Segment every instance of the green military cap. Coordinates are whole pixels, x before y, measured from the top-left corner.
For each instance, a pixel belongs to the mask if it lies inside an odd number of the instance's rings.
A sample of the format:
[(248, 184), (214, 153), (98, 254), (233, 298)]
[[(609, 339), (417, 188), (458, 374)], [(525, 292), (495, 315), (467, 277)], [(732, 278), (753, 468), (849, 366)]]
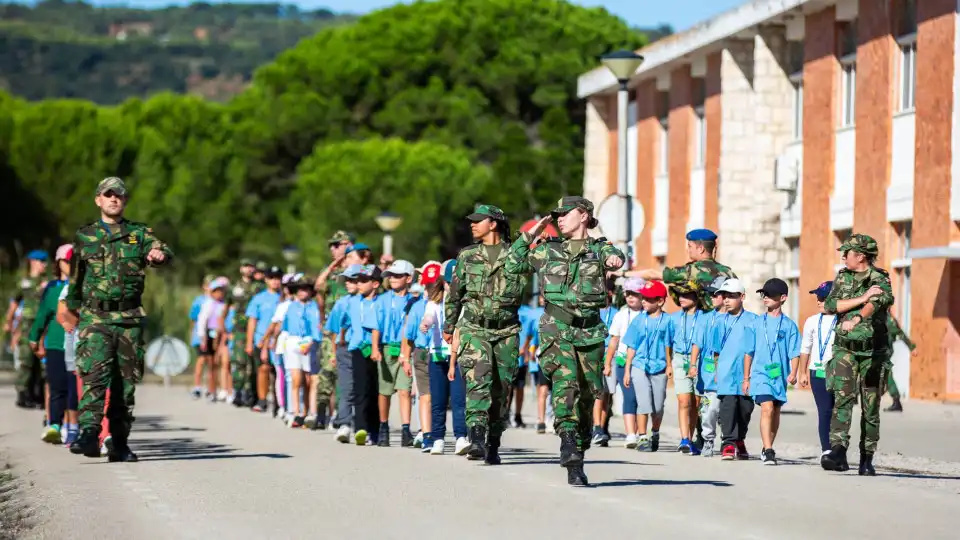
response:
[(248, 258), (242, 258), (240, 262), (240, 266), (243, 267), (250, 266), (254, 266), (254, 262), (252, 259)]
[(588, 228), (592, 228), (596, 227), (598, 223), (597, 219), (593, 216), (594, 210), (594, 206), (592, 202), (584, 197), (576, 196), (568, 196), (558, 200), (558, 207), (551, 211), (552, 215), (555, 221), (561, 216), (575, 209), (580, 209), (587, 213), (590, 217), (588, 224)]
[(112, 191), (122, 196), (127, 196), (127, 190), (123, 181), (123, 180), (117, 177), (106, 177), (98, 184), (95, 195), (101, 195), (108, 191)]
[(507, 218), (502, 210), (496, 206), (483, 204), (479, 204), (475, 206), (473, 213), (470, 214), (465, 218), (473, 222), (479, 222), (485, 219), (492, 219), (498, 221), (506, 221)]
[(292, 289), (307, 288), (312, 288), (314, 284), (314, 280), (310, 277), (304, 274), (300, 273), (301, 274), (296, 274), (292, 280), (290, 280), (286, 286)]
[(868, 256), (878, 256), (878, 247), (877, 243), (871, 236), (864, 234), (853, 234), (837, 249), (842, 252), (851, 251), (858, 252)]
[(256, 272), (257, 271), (261, 272), (265, 272), (267, 271), (269, 267), (266, 262), (262, 261), (258, 261), (255, 265)]
[(328, 244), (338, 244), (344, 242), (348, 242), (352, 243), (356, 242), (356, 238), (354, 234), (341, 230), (337, 230), (332, 236), (328, 242)]

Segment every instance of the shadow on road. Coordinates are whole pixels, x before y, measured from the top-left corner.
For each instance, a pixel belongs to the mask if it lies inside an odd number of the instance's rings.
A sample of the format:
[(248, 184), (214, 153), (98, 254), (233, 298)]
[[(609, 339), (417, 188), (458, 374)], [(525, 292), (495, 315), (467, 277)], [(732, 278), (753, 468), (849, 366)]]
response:
[[(559, 466), (559, 459), (557, 455), (551, 455), (553, 456), (541, 459), (523, 459), (515, 460), (506, 458), (502, 460), (501, 466), (508, 465), (546, 465)], [(649, 466), (662, 466), (661, 464), (651, 463), (643, 463), (620, 460), (597, 460), (587, 459), (584, 466), (601, 465), (626, 465)]]
[(931, 480), (960, 480), (960, 476), (952, 476), (932, 474), (911, 473), (891, 472), (885, 472), (881, 470), (876, 475), (886, 477)]
[(201, 432), (206, 431), (206, 428), (197, 428), (184, 426), (174, 427), (166, 425), (166, 417), (162, 416), (137, 416), (132, 429), (133, 433), (142, 432), (148, 433), (169, 432)]
[(622, 479), (608, 482), (602, 482), (593, 484), (589, 487), (597, 488), (604, 487), (654, 486), (693, 486), (731, 487), (734, 485), (727, 482), (721, 481), (691, 480), (669, 480), (647, 479), (642, 479), (626, 480)]

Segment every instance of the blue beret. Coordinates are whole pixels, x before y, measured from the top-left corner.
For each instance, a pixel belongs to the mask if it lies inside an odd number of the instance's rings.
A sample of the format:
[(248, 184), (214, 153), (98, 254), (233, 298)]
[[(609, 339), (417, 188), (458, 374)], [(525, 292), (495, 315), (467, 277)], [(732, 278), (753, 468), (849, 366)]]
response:
[(46, 251), (40, 250), (33, 250), (27, 254), (27, 260), (47, 261), (49, 257)]
[(712, 231), (708, 229), (695, 229), (688, 232), (686, 236), (686, 240), (691, 241), (713, 241), (717, 239), (717, 235)]
[(346, 253), (350, 253), (355, 251), (359, 251), (363, 250), (370, 251), (370, 249), (366, 244), (362, 243), (356, 243), (350, 247), (344, 252)]

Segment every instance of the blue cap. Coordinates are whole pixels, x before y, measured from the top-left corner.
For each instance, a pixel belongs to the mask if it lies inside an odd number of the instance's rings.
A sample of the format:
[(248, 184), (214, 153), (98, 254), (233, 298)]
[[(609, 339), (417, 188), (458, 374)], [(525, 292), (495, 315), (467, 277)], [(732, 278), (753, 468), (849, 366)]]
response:
[(345, 253), (350, 253), (356, 251), (365, 250), (370, 251), (370, 248), (366, 244), (362, 243), (356, 243), (346, 249)]
[(344, 278), (352, 279), (357, 277), (364, 273), (364, 266), (359, 264), (353, 264), (348, 266), (342, 274)]
[(689, 231), (686, 235), (686, 240), (691, 241), (715, 241), (717, 237), (716, 233), (708, 229), (696, 229)]
[(819, 285), (816, 289), (809, 291), (811, 294), (815, 294), (819, 300), (823, 300), (828, 296), (832, 289), (833, 281), (825, 281)]
[(48, 261), (48, 253), (43, 250), (33, 250), (27, 254), (27, 260), (35, 260), (39, 261), (44, 262)]
[(453, 276), (457, 261), (455, 259), (451, 259), (444, 262), (443, 267), (443, 277), (444, 281), (448, 283), (452, 283)]

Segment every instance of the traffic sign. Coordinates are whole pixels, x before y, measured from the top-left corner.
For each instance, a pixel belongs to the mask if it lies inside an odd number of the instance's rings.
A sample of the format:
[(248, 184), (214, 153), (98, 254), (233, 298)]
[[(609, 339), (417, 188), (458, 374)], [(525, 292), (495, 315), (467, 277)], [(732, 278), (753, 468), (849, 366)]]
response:
[(154, 374), (164, 377), (165, 384), (169, 384), (169, 378), (180, 374), (188, 367), (190, 360), (190, 351), (186, 343), (179, 339), (169, 336), (162, 336), (152, 341), (147, 347), (145, 354), (146, 365)]
[[(625, 196), (620, 194), (612, 194), (603, 200), (597, 208), (595, 215), (599, 223), (599, 230), (605, 238), (615, 244), (626, 242), (626, 205), (624, 201)], [(632, 233), (634, 239), (640, 235), (644, 229), (645, 217), (643, 206), (634, 198), (630, 197), (632, 205)]]

